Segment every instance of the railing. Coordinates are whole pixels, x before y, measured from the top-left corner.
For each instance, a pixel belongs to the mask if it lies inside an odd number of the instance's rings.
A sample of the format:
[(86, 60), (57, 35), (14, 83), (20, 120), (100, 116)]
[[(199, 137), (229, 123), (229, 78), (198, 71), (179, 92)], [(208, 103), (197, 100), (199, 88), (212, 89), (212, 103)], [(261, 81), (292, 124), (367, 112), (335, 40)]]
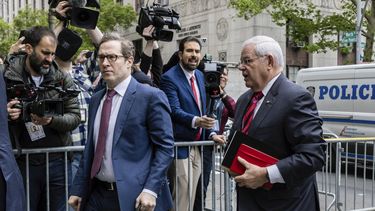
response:
[(375, 184), (375, 163), (374, 159), (375, 147), (375, 138), (371, 137), (369, 138), (334, 138), (326, 139), (327, 145), (326, 164), (321, 172), (318, 172), (319, 189), (321, 194), (325, 196), (323, 200), (320, 200), (321, 205), (321, 209), (328, 210), (350, 210), (370, 208), (375, 206), (375, 194), (374, 190)]
[[(353, 210), (357, 209), (366, 210), (370, 209), (375, 206), (375, 171), (375, 160), (373, 156), (375, 152), (375, 138), (352, 138), (336, 139), (326, 139), (327, 143), (326, 164), (320, 172), (317, 172), (317, 177), (320, 200), (320, 210)], [(213, 141), (196, 141), (194, 142), (179, 142), (175, 144), (175, 148), (184, 147), (197, 147), (202, 158), (203, 150), (203, 146), (214, 146), (214, 152), (212, 156), (212, 172), (207, 193), (205, 210), (218, 210), (229, 211), (236, 210), (236, 200), (235, 185), (232, 179), (225, 173), (220, 164), (222, 160), (223, 150), (221, 146), (215, 145)], [(68, 160), (68, 152), (81, 151), (85, 148), (82, 146), (73, 146), (71, 147), (43, 148), (39, 149), (23, 149), (21, 154), (25, 155), (26, 166), (29, 166), (29, 156), (32, 154), (38, 154), (42, 153), (47, 155), (53, 153), (60, 152), (64, 153), (64, 159)], [(29, 187), (29, 177), (28, 168), (26, 168), (26, 184), (27, 208), (30, 208), (29, 197), (32, 192)], [(47, 211), (50, 203), (48, 185), (46, 189), (47, 195)], [(65, 195), (65, 199), (68, 200), (68, 186), (66, 186)], [(68, 162), (65, 162), (65, 174), (67, 179), (67, 174)], [(190, 210), (192, 210), (193, 204), (190, 196)], [(48, 168), (46, 168), (47, 185), (48, 183)], [(45, 162), (49, 163), (48, 155)], [(203, 167), (203, 158), (201, 163)], [(203, 191), (203, 188), (197, 191)], [(69, 210), (68, 205), (66, 210)]]

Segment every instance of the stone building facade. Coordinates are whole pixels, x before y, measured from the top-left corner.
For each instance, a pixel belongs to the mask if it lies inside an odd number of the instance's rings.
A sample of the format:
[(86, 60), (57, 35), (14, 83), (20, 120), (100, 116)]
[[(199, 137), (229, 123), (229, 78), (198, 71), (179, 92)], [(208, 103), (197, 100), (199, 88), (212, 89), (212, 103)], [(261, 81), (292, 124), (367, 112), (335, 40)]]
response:
[[(234, 63), (239, 62), (241, 45), (248, 38), (257, 35), (265, 35), (270, 36), (279, 42), (284, 52), (286, 64), (284, 70), (285, 74), (293, 81), (297, 72), (300, 68), (307, 67), (328, 66), (337, 65), (338, 57), (336, 52), (329, 51), (323, 54), (309, 54), (301, 49), (303, 43), (295, 44), (286, 37), (286, 27), (280, 27), (273, 23), (271, 17), (265, 13), (260, 14), (248, 20), (237, 17), (234, 9), (228, 7), (229, 0), (163, 0), (162, 2), (167, 4), (180, 14), (180, 21), (182, 29), (174, 32), (174, 36), (172, 42), (159, 42), (162, 50), (163, 61), (167, 61), (174, 51), (178, 50), (178, 44), (180, 40), (189, 35), (196, 36), (202, 38), (203, 44), (203, 54), (211, 54), (214, 61), (218, 61)], [(11, 21), (20, 8), (24, 8), (27, 4), (30, 8), (48, 9), (48, 0), (0, 0), (0, 16), (6, 21)], [(314, 0), (314, 3), (320, 8), (323, 13), (331, 13), (338, 10), (340, 0)], [(130, 40), (134, 41), (140, 51), (146, 43), (135, 31), (136, 22), (130, 29), (126, 30), (126, 34)], [(138, 11), (147, 1), (143, 0), (114, 0), (120, 3), (127, 4), (131, 4)], [(312, 37), (309, 41), (313, 41)]]

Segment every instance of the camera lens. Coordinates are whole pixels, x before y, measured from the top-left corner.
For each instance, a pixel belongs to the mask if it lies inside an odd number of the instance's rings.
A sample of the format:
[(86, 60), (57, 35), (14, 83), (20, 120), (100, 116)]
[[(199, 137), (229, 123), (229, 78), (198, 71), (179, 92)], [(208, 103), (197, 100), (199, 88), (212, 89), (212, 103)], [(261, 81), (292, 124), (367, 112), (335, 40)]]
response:
[(78, 14), (77, 19), (78, 21), (83, 22), (88, 21), (90, 17), (90, 13), (89, 15), (87, 12), (83, 11), (82, 12)]
[(214, 83), (218, 81), (218, 79), (216, 75), (217, 74), (208, 74), (207, 73), (206, 78), (207, 83)]

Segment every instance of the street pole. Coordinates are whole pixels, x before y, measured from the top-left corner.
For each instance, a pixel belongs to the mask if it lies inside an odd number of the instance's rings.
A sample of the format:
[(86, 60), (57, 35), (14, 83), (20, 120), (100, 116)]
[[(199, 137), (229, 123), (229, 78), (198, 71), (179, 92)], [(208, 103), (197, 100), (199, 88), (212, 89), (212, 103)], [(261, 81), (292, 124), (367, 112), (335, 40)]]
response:
[(362, 11), (361, 0), (357, 0), (357, 5), (356, 22), (356, 64), (358, 64), (360, 63), (361, 49), (361, 23)]

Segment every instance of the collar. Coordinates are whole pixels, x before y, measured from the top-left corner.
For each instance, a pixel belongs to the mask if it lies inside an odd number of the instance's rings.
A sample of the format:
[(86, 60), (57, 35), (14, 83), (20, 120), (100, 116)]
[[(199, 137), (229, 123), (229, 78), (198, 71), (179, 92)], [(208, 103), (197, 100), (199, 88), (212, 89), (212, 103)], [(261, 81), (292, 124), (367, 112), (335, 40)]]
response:
[(183, 71), (183, 72), (185, 75), (185, 76), (188, 80), (189, 81), (191, 77), (195, 75), (195, 71), (197, 70), (189, 71), (187, 71), (187, 70), (183, 68), (183, 67), (179, 62), (179, 65)]
[[(114, 89), (117, 93), (123, 97), (124, 96), (127, 89), (130, 83), (132, 77), (129, 75), (126, 79), (121, 82), (115, 87), (114, 88)], [(108, 90), (108, 87), (107, 88)]]
[(262, 89), (263, 96), (266, 96), (273, 85), (278, 78), (281, 74), (281, 72), (279, 73), (269, 81), (263, 90)]

